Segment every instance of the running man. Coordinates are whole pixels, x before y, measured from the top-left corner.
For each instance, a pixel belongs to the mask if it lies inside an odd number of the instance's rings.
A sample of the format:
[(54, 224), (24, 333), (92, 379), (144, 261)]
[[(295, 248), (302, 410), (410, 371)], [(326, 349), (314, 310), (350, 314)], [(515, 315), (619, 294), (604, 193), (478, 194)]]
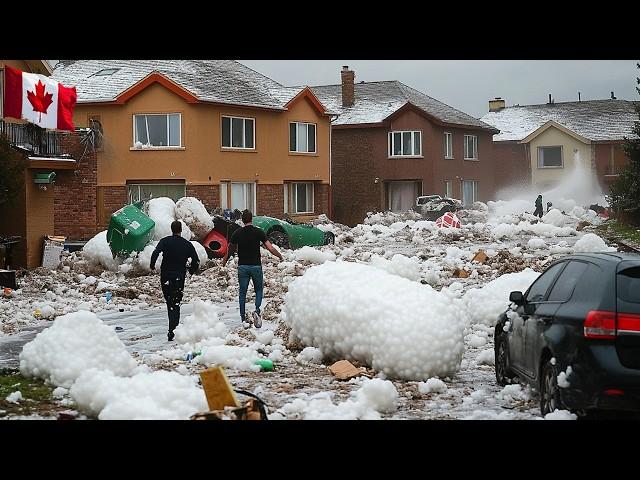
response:
[[(221, 265), (226, 266), (229, 256), (233, 255), (237, 248), (238, 256), (238, 274), (240, 315), (244, 328), (250, 328), (252, 323), (259, 329), (262, 324), (260, 309), (263, 297), (263, 273), (261, 263), (260, 243), (264, 245), (267, 250), (282, 261), (283, 257), (279, 251), (275, 249), (262, 230), (252, 225), (252, 211), (244, 210), (242, 214), (243, 227), (235, 231), (231, 237), (227, 251)], [(252, 280), (255, 292), (255, 310), (252, 314), (252, 320), (247, 316), (245, 310), (246, 296), (250, 279)]]

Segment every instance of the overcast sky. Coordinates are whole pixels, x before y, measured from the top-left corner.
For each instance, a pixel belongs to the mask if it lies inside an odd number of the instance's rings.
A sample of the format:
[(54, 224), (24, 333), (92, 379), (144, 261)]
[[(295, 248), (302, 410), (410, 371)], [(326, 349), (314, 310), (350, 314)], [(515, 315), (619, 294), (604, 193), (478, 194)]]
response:
[(640, 73), (634, 60), (596, 61), (482, 60), (304, 60), (239, 60), (244, 64), (284, 85), (323, 85), (340, 83), (340, 70), (343, 65), (347, 65), (356, 72), (356, 82), (367, 81), (398, 80), (436, 99), (476, 117), (480, 117), (488, 111), (488, 100), (499, 96), (506, 100), (507, 105), (519, 105), (546, 103), (550, 92), (556, 102), (567, 101), (577, 101), (580, 90), (582, 100), (610, 98), (612, 90), (618, 99), (640, 100), (635, 88), (636, 78)]

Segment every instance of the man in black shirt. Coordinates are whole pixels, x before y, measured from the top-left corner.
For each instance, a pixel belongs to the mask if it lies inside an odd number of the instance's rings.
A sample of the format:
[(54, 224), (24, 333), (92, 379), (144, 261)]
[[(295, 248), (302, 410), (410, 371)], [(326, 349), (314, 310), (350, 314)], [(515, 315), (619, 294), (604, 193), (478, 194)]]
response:
[(229, 257), (238, 249), (238, 258), (239, 303), (241, 320), (245, 328), (250, 328), (252, 321), (245, 313), (246, 296), (250, 279), (252, 280), (256, 296), (255, 303), (256, 310), (252, 313), (254, 326), (259, 329), (262, 324), (260, 310), (263, 294), (263, 274), (261, 264), (260, 243), (264, 244), (267, 250), (282, 261), (283, 257), (268, 240), (264, 231), (252, 225), (252, 213), (248, 210), (243, 210), (242, 215), (243, 227), (235, 231), (231, 237), (227, 251), (221, 265), (225, 267)]
[(175, 221), (170, 225), (173, 235), (161, 238), (151, 256), (150, 268), (154, 271), (156, 260), (161, 252), (163, 256), (161, 266), (161, 286), (164, 297), (167, 304), (169, 321), (168, 341), (172, 341), (174, 337), (174, 329), (178, 326), (180, 317), (180, 304), (182, 300), (187, 267), (187, 260), (191, 258), (189, 273), (193, 275), (198, 269), (200, 260), (192, 243), (181, 236), (182, 228), (180, 221)]

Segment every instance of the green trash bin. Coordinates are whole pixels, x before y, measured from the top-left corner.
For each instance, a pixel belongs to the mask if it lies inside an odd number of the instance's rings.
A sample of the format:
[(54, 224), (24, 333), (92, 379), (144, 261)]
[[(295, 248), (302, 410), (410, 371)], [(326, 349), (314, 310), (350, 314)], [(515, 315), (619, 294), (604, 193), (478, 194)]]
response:
[(121, 254), (128, 254), (134, 251), (142, 251), (147, 244), (152, 238), (155, 225), (154, 221), (133, 204), (130, 204), (113, 213), (111, 217), (109, 227), (107, 233), (107, 240), (114, 255)]

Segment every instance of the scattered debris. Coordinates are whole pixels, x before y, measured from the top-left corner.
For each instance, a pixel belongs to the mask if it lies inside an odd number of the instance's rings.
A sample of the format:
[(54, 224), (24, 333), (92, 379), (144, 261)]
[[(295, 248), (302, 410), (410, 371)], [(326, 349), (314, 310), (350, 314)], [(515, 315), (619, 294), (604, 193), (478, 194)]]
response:
[(340, 360), (328, 367), (329, 371), (339, 380), (346, 380), (366, 374), (366, 368), (362, 367), (356, 368), (353, 364), (346, 360)]

